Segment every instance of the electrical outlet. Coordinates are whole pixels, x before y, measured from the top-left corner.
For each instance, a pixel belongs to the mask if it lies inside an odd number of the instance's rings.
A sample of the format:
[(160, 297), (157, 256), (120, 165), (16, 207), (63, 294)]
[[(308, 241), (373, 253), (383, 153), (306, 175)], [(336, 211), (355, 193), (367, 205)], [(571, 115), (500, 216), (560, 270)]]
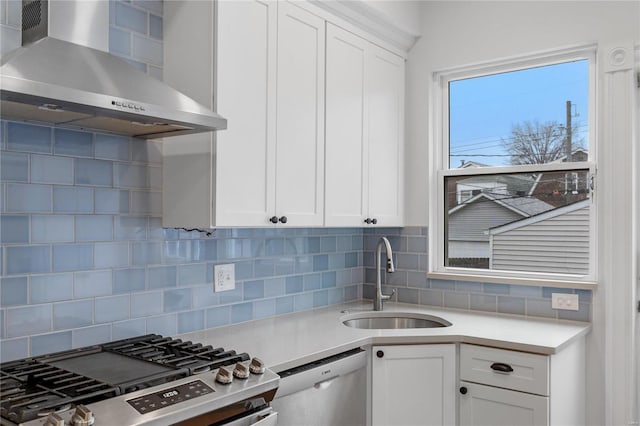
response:
[(235, 264), (225, 264), (223, 265), (215, 265), (214, 270), (214, 291), (217, 292), (226, 291), (235, 289)]
[(579, 311), (579, 298), (577, 294), (556, 293), (552, 293), (552, 309), (567, 310)]

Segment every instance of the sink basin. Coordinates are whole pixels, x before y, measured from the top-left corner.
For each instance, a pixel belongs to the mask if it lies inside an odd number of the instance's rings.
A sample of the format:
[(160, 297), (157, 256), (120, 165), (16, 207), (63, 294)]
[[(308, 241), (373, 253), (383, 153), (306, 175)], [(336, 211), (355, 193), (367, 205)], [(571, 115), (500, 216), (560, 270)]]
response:
[(391, 312), (365, 312), (348, 315), (341, 319), (344, 325), (355, 328), (366, 329), (399, 329), (422, 328), (431, 328), (446, 327), (453, 324), (439, 317), (424, 314)]

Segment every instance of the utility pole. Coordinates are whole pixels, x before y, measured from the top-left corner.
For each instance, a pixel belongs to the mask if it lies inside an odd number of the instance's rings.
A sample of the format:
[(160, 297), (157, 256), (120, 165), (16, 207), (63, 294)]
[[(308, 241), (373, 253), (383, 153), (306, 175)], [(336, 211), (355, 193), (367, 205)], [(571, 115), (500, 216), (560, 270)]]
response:
[(566, 162), (572, 162), (572, 103), (570, 100), (566, 102), (566, 135), (565, 142)]

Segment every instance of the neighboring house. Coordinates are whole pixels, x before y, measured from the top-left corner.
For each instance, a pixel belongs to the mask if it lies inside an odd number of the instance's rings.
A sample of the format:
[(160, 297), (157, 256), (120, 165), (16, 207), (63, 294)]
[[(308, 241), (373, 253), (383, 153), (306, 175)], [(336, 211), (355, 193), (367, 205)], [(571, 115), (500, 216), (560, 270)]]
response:
[(548, 211), (523, 219), (492, 228), (488, 231), (491, 249), (489, 265), (491, 269), (574, 274), (587, 274), (589, 259), (589, 208), (591, 204), (591, 200), (583, 200), (575, 203)]
[(550, 210), (553, 206), (531, 197), (512, 196), (508, 193), (501, 194), (481, 192), (448, 211), (447, 239), (448, 243), (447, 254), (448, 259), (475, 258), (490, 258), (489, 234), (486, 232), (491, 228), (523, 219)]
[[(495, 255), (491, 247), (490, 230), (501, 229), (513, 223), (522, 223), (531, 218), (544, 214), (555, 216), (576, 208), (576, 204), (589, 198), (590, 186), (589, 175), (585, 172), (560, 172), (480, 175), (452, 178), (447, 180), (448, 221), (447, 228), (447, 257), (450, 266), (459, 266), (483, 268), (498, 268), (493, 264)], [(588, 152), (580, 148), (573, 151), (571, 161), (580, 162), (588, 160)], [(473, 162), (461, 163), (460, 168), (480, 168), (486, 165)], [(556, 237), (559, 241), (567, 234), (558, 229)], [(540, 232), (545, 239), (545, 232), (542, 226), (530, 228)], [(532, 242), (538, 238), (533, 231), (527, 235)], [(500, 257), (501, 266), (508, 265), (508, 259)], [(516, 251), (512, 255), (517, 262), (521, 262)], [(566, 156), (558, 159), (554, 162), (566, 162)], [(567, 220), (573, 216), (570, 215), (557, 220)], [(508, 256), (511, 252), (507, 251), (500, 255)]]
[[(526, 196), (531, 190), (532, 185), (535, 183), (535, 176), (530, 174), (515, 175), (504, 174), (506, 175), (479, 175), (460, 178), (452, 178), (447, 180), (447, 199), (449, 210), (455, 206), (463, 203), (480, 193), (486, 193), (492, 195)], [(478, 163), (466, 162), (461, 168), (483, 167)]]
[[(529, 195), (539, 199), (556, 207), (565, 206), (588, 198), (590, 190), (590, 182), (589, 173), (585, 172), (555, 172), (551, 173), (541, 173), (536, 176), (535, 182), (531, 187)], [(571, 162), (584, 162), (588, 161), (588, 151), (578, 148), (572, 152)], [(554, 161), (554, 163), (561, 163), (567, 161), (566, 155)]]

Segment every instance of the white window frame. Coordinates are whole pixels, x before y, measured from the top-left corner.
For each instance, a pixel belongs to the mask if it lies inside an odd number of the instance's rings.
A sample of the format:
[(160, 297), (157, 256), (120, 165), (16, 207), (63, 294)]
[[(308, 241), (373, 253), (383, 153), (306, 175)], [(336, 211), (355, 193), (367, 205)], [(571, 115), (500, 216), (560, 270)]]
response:
[[(438, 71), (433, 74), (433, 88), (430, 102), (432, 130), (429, 145), (430, 168), (429, 173), (429, 235), (430, 249), (428, 278), (535, 286), (594, 289), (597, 285), (596, 194), (594, 189), (597, 157), (596, 144), (596, 45), (582, 45), (558, 50), (541, 52), (534, 54)], [(585, 170), (589, 170), (593, 182), (591, 191), (589, 258), (591, 269), (587, 275), (578, 275), (521, 271), (489, 270), (444, 266), (445, 248), (445, 194), (444, 181), (446, 176), (492, 175), (494, 174)], [(458, 80), (569, 62), (577, 60), (589, 60), (589, 103), (588, 110), (589, 142), (589, 162), (556, 163), (529, 165), (486, 167), (467, 169), (449, 169), (449, 82)]]

